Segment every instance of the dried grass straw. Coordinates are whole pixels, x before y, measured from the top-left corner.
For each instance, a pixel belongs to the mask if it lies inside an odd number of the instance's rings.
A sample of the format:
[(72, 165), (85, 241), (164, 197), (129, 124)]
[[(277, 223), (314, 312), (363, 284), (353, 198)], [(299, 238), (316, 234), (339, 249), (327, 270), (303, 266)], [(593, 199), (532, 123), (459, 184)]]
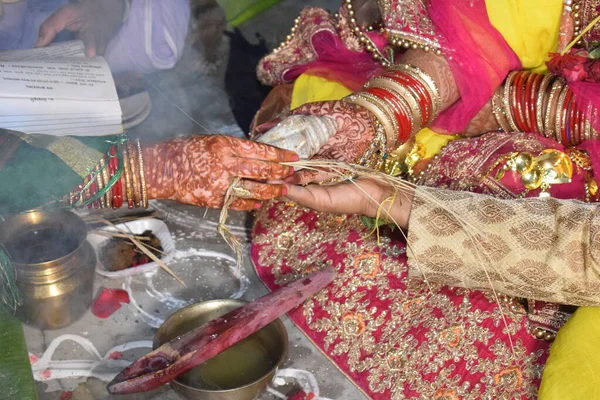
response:
[[(416, 186), (399, 178), (361, 166), (330, 160), (301, 160), (294, 162), (287, 162), (281, 164), (293, 167), (297, 170), (304, 169), (319, 172), (327, 172), (335, 177), (354, 184), (360, 189), (367, 198), (378, 204), (377, 221), (383, 216), (398, 227), (407, 240), (407, 237), (390, 213), (391, 208), (396, 200), (402, 201), (402, 197), (406, 198), (414, 193)], [(497, 275), (503, 277), (503, 272), (497, 268), (486, 249), (494, 245), (492, 241), (485, 241), (485, 229), (480, 229), (479, 222), (466, 220), (437, 198), (426, 191), (419, 191), (419, 196), (448, 212), (462, 226), (470, 241), (474, 244), (475, 254), (485, 274), (495, 301), (498, 306), (501, 317), (507, 332), (513, 360), (516, 356), (514, 345), (502, 303), (495, 289), (488, 270), (486, 264), (492, 265)], [(225, 201), (218, 224), (218, 231), (236, 254), (238, 268), (241, 267), (243, 246), (239, 240), (227, 229), (226, 222), (228, 213), (227, 209), (236, 198), (231, 189), (240, 181), (238, 177), (231, 185), (225, 195)], [(395, 192), (381, 203), (376, 200), (348, 175), (358, 178), (369, 179), (389, 185)], [(433, 291), (425, 273), (421, 269), (416, 255), (406, 239), (408, 251), (413, 255), (416, 266), (420, 271), (424, 281), (431, 293)], [(379, 243), (379, 230), (377, 222), (372, 233), (377, 232), (377, 239)], [(495, 251), (492, 247), (491, 252)]]

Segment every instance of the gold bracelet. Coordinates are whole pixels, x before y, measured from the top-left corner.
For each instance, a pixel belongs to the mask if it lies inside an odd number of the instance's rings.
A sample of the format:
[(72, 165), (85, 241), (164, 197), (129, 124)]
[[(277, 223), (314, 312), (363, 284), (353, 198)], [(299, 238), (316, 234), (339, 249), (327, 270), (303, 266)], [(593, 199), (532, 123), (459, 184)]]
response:
[(506, 132), (510, 132), (510, 127), (506, 124), (504, 119), (502, 119), (502, 115), (504, 115), (504, 111), (502, 107), (497, 104), (500, 100), (502, 89), (495, 92), (492, 98), (492, 112), (497, 123), (502, 131)]
[(148, 203), (147, 190), (144, 173), (144, 166), (142, 148), (139, 139), (137, 141), (137, 146), (139, 162), (140, 173), (141, 187), (142, 207), (148, 208)]
[(110, 177), (109, 172), (108, 161), (103, 159), (102, 157), (101, 162), (102, 163), (104, 167), (103, 172), (103, 177), (105, 185), (106, 191), (104, 196), (105, 200), (106, 207), (111, 208), (112, 202), (112, 187), (110, 184)]
[[(98, 193), (103, 190), (104, 186), (103, 176), (103, 172), (102, 170), (104, 165), (104, 161), (102, 157), (99, 163), (99, 168), (97, 168), (96, 175), (96, 179), (98, 187), (98, 191), (95, 193)], [(100, 208), (106, 208), (105, 196), (101, 196), (97, 200)]]
[(382, 77), (377, 77), (368, 82), (365, 87), (370, 88), (381, 88), (390, 92), (399, 99), (404, 100), (403, 105), (407, 103), (408, 111), (412, 116), (412, 125), (411, 134), (413, 135), (420, 131), (423, 125), (423, 120), (420, 107), (418, 101), (407, 88), (404, 87), (397, 82), (390, 78)]
[(133, 193), (132, 186), (132, 180), (131, 176), (130, 163), (128, 153), (127, 144), (122, 145), (123, 165), (124, 176), (125, 190), (126, 199), (129, 208), (133, 207), (134, 203)]
[(140, 188), (139, 183), (139, 176), (137, 170), (137, 158), (131, 142), (132, 141), (128, 141), (127, 144), (128, 151), (131, 170), (132, 185), (134, 204), (136, 208), (140, 206), (141, 198)]
[(545, 74), (547, 75), (543, 78), (538, 91), (538, 97), (536, 100), (536, 122), (538, 133), (543, 134), (544, 132), (544, 122), (545, 116), (543, 111), (546, 109), (544, 102), (546, 98), (546, 91), (548, 87), (553, 81), (555, 75), (549, 74)]
[(396, 140), (391, 140), (395, 135), (397, 138), (398, 132), (397, 123), (394, 117), (390, 113), (389, 108), (388, 110), (384, 104), (383, 106), (376, 101), (370, 99), (361, 92), (349, 96), (345, 98), (345, 101), (358, 105), (370, 111), (384, 128), (387, 140), (386, 141), (388, 148), (396, 144)]
[(545, 137), (554, 137), (554, 127), (551, 120), (552, 114), (553, 109), (555, 104), (555, 98), (557, 97), (557, 93), (561, 91), (563, 87), (564, 80), (560, 76), (552, 85), (552, 86), (546, 109), (546, 115), (544, 121), (544, 129), (543, 133)]
[(519, 71), (513, 71), (508, 74), (506, 79), (504, 88), (503, 97), (503, 104), (505, 108), (505, 114), (507, 118), (509, 125), (513, 132), (519, 132), (518, 128), (513, 117), (512, 112), (510, 105), (511, 94), (512, 90), (511, 84), (514, 77)]
[(554, 125), (554, 137), (557, 142), (562, 143), (561, 136), (562, 129), (566, 121), (566, 110), (563, 110), (566, 97), (568, 90), (568, 86), (564, 85), (558, 97), (557, 107), (556, 109)]
[(430, 95), (432, 103), (433, 113), (432, 120), (436, 118), (442, 110), (442, 101), (439, 89), (438, 89), (437, 85), (431, 76), (427, 74), (419, 68), (415, 66), (408, 64), (402, 64), (398, 65), (394, 65), (393, 69), (398, 69), (403, 71), (415, 78), (423, 84)]
[(369, 146), (365, 152), (359, 159), (356, 164), (363, 166), (363, 167), (374, 168), (376, 163), (378, 159), (378, 153), (380, 154), (385, 153), (386, 141), (385, 131), (382, 125), (375, 118), (374, 124), (376, 128), (376, 134), (373, 141)]
[(385, 114), (389, 120), (393, 129), (392, 134), (386, 137), (386, 143), (390, 148), (394, 149), (397, 143), (397, 138), (399, 134), (399, 126), (396, 118), (393, 111), (389, 105), (378, 97), (369, 93), (361, 92), (358, 95), (358, 96), (374, 106), (384, 111)]

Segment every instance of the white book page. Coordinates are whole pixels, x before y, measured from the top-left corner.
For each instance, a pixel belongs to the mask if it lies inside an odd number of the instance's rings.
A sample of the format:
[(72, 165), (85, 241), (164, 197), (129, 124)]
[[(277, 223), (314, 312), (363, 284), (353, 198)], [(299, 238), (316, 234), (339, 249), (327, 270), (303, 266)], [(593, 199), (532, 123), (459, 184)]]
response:
[(0, 97), (0, 116), (30, 116), (33, 118), (40, 115), (63, 115), (82, 114), (98, 116), (115, 115), (121, 116), (121, 110), (119, 101), (104, 101), (88, 102), (73, 100), (63, 100), (51, 98), (4, 98)]
[(123, 133), (122, 125), (118, 125), (109, 125), (105, 126), (81, 128), (67, 129), (61, 128), (45, 129), (31, 130), (26, 128), (21, 131), (29, 134), (47, 134), (57, 136), (66, 136), (70, 135), (75, 136), (98, 136), (111, 135)]
[(85, 48), (82, 41), (78, 40), (62, 42), (45, 47), (21, 50), (16, 50), (0, 52), (0, 61), (23, 61), (32, 60), (36, 61), (45, 60), (55, 60), (65, 58), (85, 58)]
[(98, 57), (94, 59), (73, 58), (56, 60), (36, 61), (0, 61), (0, 85), (3, 97), (10, 97), (33, 98), (31, 97), (89, 101), (93, 102), (102, 101), (119, 101), (110, 69), (103, 58)]

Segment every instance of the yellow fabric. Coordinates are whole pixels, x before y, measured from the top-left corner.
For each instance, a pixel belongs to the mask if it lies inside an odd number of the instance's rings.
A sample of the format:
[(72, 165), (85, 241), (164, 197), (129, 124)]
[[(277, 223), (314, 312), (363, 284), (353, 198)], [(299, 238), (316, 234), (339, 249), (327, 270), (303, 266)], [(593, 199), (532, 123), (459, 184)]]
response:
[(578, 309), (572, 317), (560, 330), (550, 350), (550, 355), (545, 368), (538, 397), (539, 400), (599, 399), (600, 398), (600, 308), (583, 307)]
[(292, 110), (304, 104), (314, 102), (323, 101), (338, 100), (353, 93), (343, 85), (337, 82), (328, 80), (324, 78), (305, 73), (301, 75), (296, 79), (292, 93), (291, 106), (290, 106)]
[[(304, 104), (311, 102), (334, 100), (338, 100), (352, 93), (351, 91), (343, 85), (337, 82), (328, 80), (324, 78), (305, 73), (299, 76), (294, 83), (294, 86), (292, 94), (291, 109), (294, 109)], [(432, 157), (440, 151), (448, 142), (457, 138), (457, 136), (445, 135), (438, 134), (426, 127), (418, 133), (416, 137), (417, 142), (423, 144), (426, 150), (426, 158)]]
[(430, 158), (434, 156), (439, 153), (441, 149), (445, 146), (451, 141), (456, 139), (459, 137), (456, 135), (447, 135), (439, 134), (435, 132), (428, 128), (424, 128), (416, 134), (416, 141), (424, 146), (425, 150), (425, 154), (424, 158)]
[(503, 36), (514, 52), (519, 56), (524, 69), (529, 69), (541, 73), (546, 72), (545, 62), (548, 58), (548, 53), (556, 51), (558, 42), (560, 23), (563, 7), (563, 0), (486, 0), (488, 16), (492, 24)]

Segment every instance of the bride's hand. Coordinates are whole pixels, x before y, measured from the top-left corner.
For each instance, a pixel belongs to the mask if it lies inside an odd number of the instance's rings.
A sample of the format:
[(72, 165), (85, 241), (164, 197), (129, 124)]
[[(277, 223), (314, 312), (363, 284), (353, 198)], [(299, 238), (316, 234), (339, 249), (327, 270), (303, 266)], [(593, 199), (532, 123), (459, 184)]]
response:
[[(355, 181), (328, 186), (312, 185), (305, 186), (287, 185), (287, 198), (301, 205), (317, 211), (340, 214), (353, 214), (364, 215), (368, 217), (376, 217), (381, 204), (382, 208), (380, 214), (381, 218), (390, 221), (394, 221), (403, 229), (407, 228), (413, 197), (412, 193), (397, 193), (391, 206), (385, 201), (394, 194), (393, 189), (386, 184), (369, 179), (359, 179)], [(389, 214), (385, 210), (389, 210)]]
[(144, 169), (149, 198), (158, 199), (170, 199), (186, 204), (216, 208), (222, 207), (226, 191), (236, 177), (243, 178), (238, 186), (247, 192), (247, 197), (235, 200), (230, 208), (241, 210), (247, 210), (260, 207), (260, 201), (279, 197), (286, 194), (286, 187), (282, 184), (265, 183), (268, 181), (282, 180), (294, 173), (292, 168), (279, 163), (295, 161), (299, 158), (295, 153), (246, 140), (230, 137), (229, 136), (195, 136), (170, 140), (144, 149)]
[[(342, 101), (326, 101), (306, 104), (294, 110), (292, 114), (327, 116), (335, 120), (338, 128), (336, 134), (331, 138), (327, 142), (312, 159), (325, 159), (336, 160), (356, 164), (374, 140), (376, 131), (371, 113), (362, 107)], [(325, 172), (318, 172), (305, 170), (297, 173), (288, 182), (296, 184), (306, 184), (312, 182), (321, 182), (332, 177)], [(256, 128), (258, 132), (263, 132), (273, 127), (275, 123), (268, 123)]]

